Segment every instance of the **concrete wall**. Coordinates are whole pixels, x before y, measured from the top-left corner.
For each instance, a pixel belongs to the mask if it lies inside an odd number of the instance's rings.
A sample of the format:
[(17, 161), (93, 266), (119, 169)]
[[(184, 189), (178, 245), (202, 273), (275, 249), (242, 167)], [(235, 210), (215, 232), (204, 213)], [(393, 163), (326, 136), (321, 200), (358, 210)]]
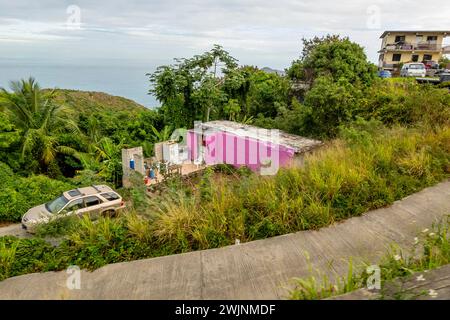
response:
[[(135, 147), (137, 148), (122, 149), (122, 162), (123, 176), (122, 180), (124, 187), (130, 187), (130, 180), (129, 180), (131, 172), (134, 171), (139, 173), (145, 176), (144, 162), (143, 151), (142, 147)], [(130, 167), (130, 160), (134, 158), (135, 165), (134, 163), (135, 168), (133, 171)]]
[[(412, 56), (414, 55), (418, 55), (418, 62), (422, 62), (425, 54), (431, 55), (433, 61), (437, 61), (441, 58), (442, 54), (443, 53), (433, 52), (429, 52), (419, 51), (417, 50), (413, 52), (397, 51), (390, 51), (385, 53), (383, 61), (389, 64), (403, 63), (412, 62)], [(401, 60), (399, 61), (393, 61), (393, 54), (401, 54)]]
[(231, 133), (219, 131), (214, 133), (210, 133), (203, 137), (198, 133), (189, 130), (188, 137), (189, 158), (193, 160), (197, 159), (203, 143), (204, 157), (205, 163), (209, 165), (224, 163), (232, 165), (236, 167), (245, 166), (256, 172), (259, 172), (269, 158), (272, 167), (288, 166), (294, 156), (294, 149), (282, 145), (272, 144), (268, 142), (254, 139), (247, 137), (238, 136)]

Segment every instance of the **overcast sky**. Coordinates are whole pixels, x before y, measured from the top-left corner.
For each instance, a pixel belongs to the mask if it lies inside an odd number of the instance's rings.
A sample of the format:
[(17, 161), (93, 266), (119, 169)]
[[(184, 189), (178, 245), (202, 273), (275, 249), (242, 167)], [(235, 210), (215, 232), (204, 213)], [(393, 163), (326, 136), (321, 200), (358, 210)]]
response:
[(301, 38), (334, 33), (348, 36), (363, 46), (370, 60), (375, 62), (380, 44), (379, 35), (386, 29), (439, 29), (450, 29), (450, 0), (436, 0), (432, 2), (401, 0), (397, 1), (377, 0), (361, 1), (289, 0), (262, 0), (176, 1), (170, 0), (122, 1), (112, 0), (104, 1), (22, 0), (0, 0), (0, 59), (20, 59), (35, 63), (39, 61), (61, 63), (107, 64), (117, 60), (129, 63), (147, 61), (153, 65), (170, 62), (173, 57), (188, 57), (209, 49), (215, 43), (221, 44), (243, 64), (281, 68), (287, 67), (294, 58), (298, 57), (301, 47)]

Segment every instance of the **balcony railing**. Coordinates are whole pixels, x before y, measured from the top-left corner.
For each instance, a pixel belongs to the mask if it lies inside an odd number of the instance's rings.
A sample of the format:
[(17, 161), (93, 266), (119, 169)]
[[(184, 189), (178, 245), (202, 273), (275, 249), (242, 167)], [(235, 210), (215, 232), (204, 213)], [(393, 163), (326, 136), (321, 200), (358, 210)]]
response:
[(399, 67), (399, 63), (390, 63), (382, 62), (379, 64), (379, 68), (380, 67), (384, 69), (395, 69)]
[(421, 42), (423, 43), (402, 43), (388, 44), (381, 50), (396, 51), (411, 51), (416, 50), (421, 51), (419, 50), (434, 51), (441, 51), (444, 47), (440, 44), (425, 42)]

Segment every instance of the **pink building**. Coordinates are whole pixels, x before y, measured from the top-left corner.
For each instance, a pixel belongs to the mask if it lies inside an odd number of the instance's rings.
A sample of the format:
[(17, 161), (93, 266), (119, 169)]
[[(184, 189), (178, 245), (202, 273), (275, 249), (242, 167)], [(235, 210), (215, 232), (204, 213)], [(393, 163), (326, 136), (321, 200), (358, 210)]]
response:
[(302, 165), (304, 154), (320, 146), (322, 142), (290, 134), (277, 130), (269, 130), (230, 121), (212, 121), (205, 123), (197, 123), (194, 129), (188, 131), (187, 140), (188, 151), (190, 160), (199, 163), (204, 161), (207, 165), (222, 164), (230, 164), (236, 167), (245, 166), (262, 174), (273, 174), (281, 167), (292, 165)]

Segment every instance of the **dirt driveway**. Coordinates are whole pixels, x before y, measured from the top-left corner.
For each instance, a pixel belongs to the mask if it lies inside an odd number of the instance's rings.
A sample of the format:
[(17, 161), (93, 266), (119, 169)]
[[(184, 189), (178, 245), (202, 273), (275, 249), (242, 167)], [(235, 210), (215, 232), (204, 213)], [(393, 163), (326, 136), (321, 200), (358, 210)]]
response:
[(27, 238), (31, 237), (31, 235), (25, 231), (22, 227), (20, 223), (16, 223), (18, 224), (13, 224), (5, 226), (0, 227), (0, 237), (9, 235), (14, 236), (21, 238)]

